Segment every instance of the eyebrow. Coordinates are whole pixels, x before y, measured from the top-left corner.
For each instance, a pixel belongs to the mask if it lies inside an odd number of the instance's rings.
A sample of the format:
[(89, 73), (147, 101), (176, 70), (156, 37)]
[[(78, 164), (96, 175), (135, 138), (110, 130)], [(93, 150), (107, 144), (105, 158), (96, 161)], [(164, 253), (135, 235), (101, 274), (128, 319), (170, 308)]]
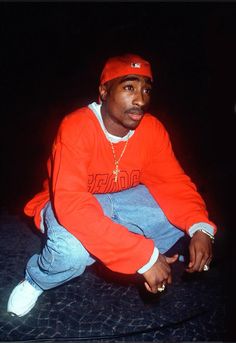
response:
[[(140, 81), (140, 79), (138, 77), (134, 76), (126, 76), (120, 79), (122, 80), (119, 81), (119, 85), (120, 84), (127, 81)], [(147, 84), (152, 85), (152, 83), (150, 79), (145, 77), (144, 78), (146, 83), (149, 83)]]

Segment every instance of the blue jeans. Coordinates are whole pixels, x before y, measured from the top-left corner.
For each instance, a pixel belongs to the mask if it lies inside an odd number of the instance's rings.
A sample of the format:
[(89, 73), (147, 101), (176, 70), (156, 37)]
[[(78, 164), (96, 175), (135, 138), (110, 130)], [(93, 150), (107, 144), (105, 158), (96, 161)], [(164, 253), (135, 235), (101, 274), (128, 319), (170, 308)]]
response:
[[(48, 202), (42, 212), (44, 226), (43, 230), (45, 235), (47, 235), (45, 244), (40, 255), (36, 254), (31, 257), (26, 266), (26, 279), (36, 288), (46, 290), (60, 285), (82, 274), (87, 266), (93, 264), (95, 261), (79, 240), (58, 223), (54, 215), (50, 202)], [(162, 254), (169, 250), (180, 238), (184, 236), (184, 232), (173, 226), (167, 219), (163, 212), (144, 185), (139, 185), (130, 189), (115, 193), (103, 194), (94, 194), (102, 207), (105, 215), (109, 217), (114, 221), (127, 227), (131, 232), (142, 235), (153, 240), (156, 246)]]

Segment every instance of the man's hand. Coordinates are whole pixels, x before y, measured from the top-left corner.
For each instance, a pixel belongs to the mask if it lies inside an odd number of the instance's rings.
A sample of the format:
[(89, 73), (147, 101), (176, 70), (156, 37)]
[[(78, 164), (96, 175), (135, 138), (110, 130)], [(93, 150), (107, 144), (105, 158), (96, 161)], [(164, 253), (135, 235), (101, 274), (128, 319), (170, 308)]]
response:
[(158, 258), (154, 265), (147, 271), (143, 274), (144, 277), (146, 281), (145, 282), (145, 286), (148, 291), (152, 293), (156, 293), (158, 292), (158, 288), (161, 287), (167, 283), (170, 284), (172, 281), (170, 264), (174, 263), (178, 258), (178, 254), (171, 257), (167, 257), (161, 254), (159, 254)]
[(212, 245), (211, 238), (207, 235), (201, 231), (197, 231), (193, 236), (191, 239), (189, 247), (190, 259), (190, 261), (186, 270), (187, 272), (192, 273), (197, 271), (199, 272), (203, 271), (203, 270), (204, 265), (209, 265), (212, 259)]

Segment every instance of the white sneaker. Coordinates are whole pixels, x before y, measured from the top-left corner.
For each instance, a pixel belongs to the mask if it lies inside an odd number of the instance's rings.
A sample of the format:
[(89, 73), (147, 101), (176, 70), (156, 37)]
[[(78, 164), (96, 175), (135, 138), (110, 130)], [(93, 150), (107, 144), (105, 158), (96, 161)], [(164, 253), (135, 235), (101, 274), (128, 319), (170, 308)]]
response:
[(33, 308), (36, 303), (38, 298), (43, 292), (43, 290), (39, 290), (33, 287), (27, 280), (23, 280), (14, 288), (9, 298), (7, 308), (7, 312), (8, 312), (13, 316), (17, 316), (21, 317), (25, 315)]

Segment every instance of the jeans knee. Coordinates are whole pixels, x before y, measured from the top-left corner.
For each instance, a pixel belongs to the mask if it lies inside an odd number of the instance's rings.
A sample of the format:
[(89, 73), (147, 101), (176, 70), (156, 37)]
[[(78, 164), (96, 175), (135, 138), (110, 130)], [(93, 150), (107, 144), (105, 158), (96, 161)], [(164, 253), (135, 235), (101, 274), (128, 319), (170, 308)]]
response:
[(90, 256), (89, 254), (79, 241), (72, 236), (65, 239), (61, 237), (57, 237), (56, 241), (51, 241), (49, 238), (42, 252), (42, 253), (39, 257), (39, 263), (40, 267), (47, 272), (61, 272), (67, 270), (75, 270), (85, 268), (88, 263)]
[(67, 262), (67, 264), (68, 268), (76, 270), (81, 268), (82, 267), (86, 267), (87, 264), (90, 256), (86, 249), (83, 246), (78, 240), (77, 243), (78, 244), (71, 244), (70, 246), (70, 241), (67, 242), (67, 250), (65, 253), (65, 249), (63, 249), (64, 253), (64, 257)]
[(50, 203), (49, 202), (45, 209), (44, 214), (45, 226), (46, 224), (47, 241), (40, 257), (41, 259), (41, 264), (50, 270), (60, 271), (72, 269), (78, 269), (92, 263), (92, 259), (89, 254), (80, 241), (62, 226), (58, 223), (56, 219)]

